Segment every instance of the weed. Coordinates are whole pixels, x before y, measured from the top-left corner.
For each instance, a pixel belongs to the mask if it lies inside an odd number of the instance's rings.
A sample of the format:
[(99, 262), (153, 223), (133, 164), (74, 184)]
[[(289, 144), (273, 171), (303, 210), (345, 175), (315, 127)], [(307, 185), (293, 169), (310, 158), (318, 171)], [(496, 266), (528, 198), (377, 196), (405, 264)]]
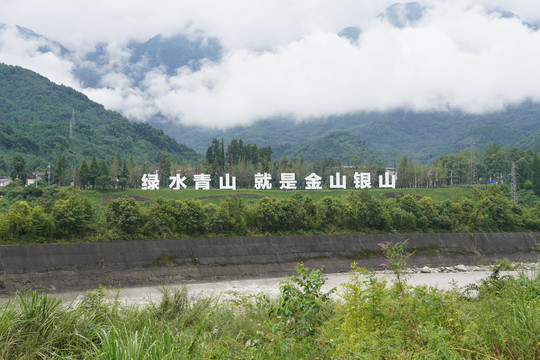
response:
[(274, 330), (284, 331), (289, 332), (296, 337), (301, 338), (313, 335), (317, 329), (326, 320), (330, 317), (332, 312), (330, 295), (336, 290), (332, 289), (328, 292), (324, 293), (321, 289), (325, 282), (326, 278), (320, 269), (310, 270), (300, 263), (296, 269), (297, 275), (289, 276), (285, 281), (281, 283), (280, 291), (280, 295), (276, 303), (271, 303), (267, 297), (261, 297), (261, 306), (267, 309), (269, 316), (278, 320), (273, 326)]

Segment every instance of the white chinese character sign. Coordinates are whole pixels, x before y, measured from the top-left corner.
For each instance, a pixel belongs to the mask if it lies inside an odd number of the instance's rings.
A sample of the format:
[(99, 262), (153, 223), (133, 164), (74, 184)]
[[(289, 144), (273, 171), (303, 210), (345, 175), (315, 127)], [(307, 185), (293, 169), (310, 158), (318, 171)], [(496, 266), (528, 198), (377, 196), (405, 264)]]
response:
[(272, 184), (270, 183), (271, 177), (271, 175), (267, 173), (261, 174), (262, 173), (258, 173), (254, 175), (255, 185), (254, 184), (255, 189), (259, 190), (264, 189), (270, 189), (272, 188)]
[(203, 190), (209, 190), (210, 188), (211, 175), (210, 174), (206, 174), (202, 173), (204, 174), (198, 174), (194, 175), (195, 189), (196, 190), (202, 189)]
[(330, 176), (330, 184), (329, 188), (334, 189), (346, 189), (346, 177), (344, 174), (340, 180), (340, 174), (341, 173), (337, 172), (334, 180), (334, 176)]
[(236, 177), (234, 176), (232, 176), (232, 183), (230, 180), (230, 175), (227, 173), (225, 177), (225, 182), (223, 177), (219, 177), (219, 188), (221, 189), (236, 190)]
[(297, 188), (297, 182), (295, 179), (295, 173), (281, 173), (280, 188), (281, 189), (292, 190), (296, 190)]
[[(143, 174), (141, 180), (142, 190), (159, 190), (160, 186), (159, 181), (158, 170), (154, 173)], [(268, 190), (272, 189), (272, 175), (268, 173), (261, 173), (254, 174), (254, 188), (258, 190)], [(354, 189), (372, 189), (371, 173), (361, 173), (355, 172), (353, 177)], [(296, 190), (298, 187), (295, 173), (280, 173), (279, 189), (284, 190)], [(193, 175), (194, 190), (210, 190), (211, 185), (211, 175), (202, 173)], [(337, 172), (333, 175), (329, 175), (328, 189), (347, 189), (347, 177)], [(322, 190), (322, 177), (312, 172), (311, 174), (304, 178), (304, 190)], [(397, 176), (386, 171), (384, 175), (379, 175), (379, 188), (390, 188), (395, 189)], [(236, 190), (236, 177), (226, 173), (225, 176), (219, 176), (219, 189), (228, 190)], [(169, 188), (175, 190), (187, 189), (186, 183), (187, 177), (177, 174), (169, 177), (170, 182)]]
[(312, 173), (304, 179), (306, 184), (305, 189), (307, 190), (322, 189), (321, 183), (322, 177), (319, 176), (314, 173)]
[(371, 188), (371, 173), (361, 173), (355, 172), (354, 175), (354, 180), (355, 188), (357, 189), (361, 188), (359, 189)]
[(169, 186), (169, 188), (173, 189), (174, 190), (180, 190), (180, 186), (181, 187), (184, 189), (188, 188), (184, 182), (187, 178), (185, 176), (181, 177), (180, 178), (180, 174), (176, 174), (176, 176), (170, 176), (169, 179), (171, 182)]
[(379, 188), (391, 188), (395, 189), (396, 175), (391, 175), (391, 182), (389, 179), (390, 175), (389, 172), (385, 172), (385, 180), (383, 183), (383, 179), (382, 175), (379, 175)]
[(142, 186), (142, 190), (158, 190), (159, 188), (159, 182), (158, 171), (156, 171), (155, 174), (147, 173), (149, 174), (143, 174), (143, 176), (141, 180)]

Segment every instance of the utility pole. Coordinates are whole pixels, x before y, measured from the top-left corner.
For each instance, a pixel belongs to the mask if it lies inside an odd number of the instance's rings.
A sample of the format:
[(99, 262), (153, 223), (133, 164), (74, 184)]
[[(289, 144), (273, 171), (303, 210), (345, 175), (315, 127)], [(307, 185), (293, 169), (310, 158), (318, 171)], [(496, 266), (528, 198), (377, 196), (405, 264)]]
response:
[(511, 170), (511, 200), (515, 203), (517, 203), (517, 189), (516, 174), (516, 170), (515, 163), (513, 160)]

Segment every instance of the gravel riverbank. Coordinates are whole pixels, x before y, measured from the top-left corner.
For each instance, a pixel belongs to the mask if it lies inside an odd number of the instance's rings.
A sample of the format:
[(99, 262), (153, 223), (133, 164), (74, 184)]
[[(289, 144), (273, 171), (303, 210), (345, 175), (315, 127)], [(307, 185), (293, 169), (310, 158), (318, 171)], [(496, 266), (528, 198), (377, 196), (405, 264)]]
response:
[[(425, 267), (418, 269), (407, 269), (407, 283), (414, 286), (421, 285), (430, 286), (445, 290), (453, 288), (461, 288), (478, 282), (489, 277), (492, 273), (494, 265), (482, 266), (470, 266), (458, 265), (451, 267)], [(202, 296), (217, 296), (221, 299), (233, 298), (235, 293), (247, 295), (254, 295), (260, 293), (264, 293), (270, 296), (278, 296), (280, 284), (286, 277), (273, 277), (271, 278), (254, 278), (206, 282), (190, 282), (168, 285), (169, 289), (178, 289), (186, 285), (190, 294)], [(139, 287), (105, 290), (106, 296), (111, 299), (115, 297), (123, 304), (138, 304), (142, 305), (160, 300), (163, 292), (163, 286), (148, 286), (146, 287)], [(522, 274), (529, 277), (535, 277), (540, 269), (539, 264), (525, 263), (519, 264), (509, 264), (514, 270), (505, 270), (500, 272), (501, 276), (507, 275), (518, 276)], [(348, 273), (325, 274), (328, 279), (323, 287), (323, 291), (328, 291), (333, 288), (337, 288), (337, 295), (342, 291), (342, 285), (350, 280), (352, 276)], [(87, 292), (68, 292), (56, 294), (66, 301), (79, 301)], [(387, 278), (389, 282), (393, 281), (394, 277), (390, 270), (375, 271), (375, 276)], [(360, 275), (361, 280), (367, 279), (368, 275)]]

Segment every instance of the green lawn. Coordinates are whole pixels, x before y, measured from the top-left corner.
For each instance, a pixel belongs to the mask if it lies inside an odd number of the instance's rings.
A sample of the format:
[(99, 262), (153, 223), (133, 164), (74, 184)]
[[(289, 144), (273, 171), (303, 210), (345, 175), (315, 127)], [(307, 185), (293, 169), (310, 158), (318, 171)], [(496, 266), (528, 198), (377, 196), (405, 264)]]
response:
[[(133, 196), (142, 201), (145, 199), (153, 200), (159, 197), (166, 199), (180, 200), (193, 199), (200, 200), (203, 204), (212, 203), (218, 203), (228, 196), (239, 196), (249, 203), (257, 202), (260, 198), (267, 197), (279, 199), (284, 199), (290, 196), (294, 191), (277, 190), (262, 190), (248, 189), (226, 190), (213, 189), (209, 190), (196, 190), (192, 189), (178, 190), (165, 189), (153, 190), (128, 189), (124, 190), (111, 190), (101, 191), (89, 190), (82, 192), (96, 204), (100, 203), (105, 204), (113, 198), (119, 196), (126, 195)], [(471, 187), (445, 187), (447, 188), (427, 189), (372, 189), (368, 192), (373, 196), (381, 196), (386, 193), (398, 193), (409, 194), (424, 197), (430, 197), (437, 201), (449, 200), (453, 198), (463, 198), (471, 193)], [(353, 192), (363, 190), (299, 190), (310, 197), (316, 202), (326, 196), (330, 196), (345, 199)]]

